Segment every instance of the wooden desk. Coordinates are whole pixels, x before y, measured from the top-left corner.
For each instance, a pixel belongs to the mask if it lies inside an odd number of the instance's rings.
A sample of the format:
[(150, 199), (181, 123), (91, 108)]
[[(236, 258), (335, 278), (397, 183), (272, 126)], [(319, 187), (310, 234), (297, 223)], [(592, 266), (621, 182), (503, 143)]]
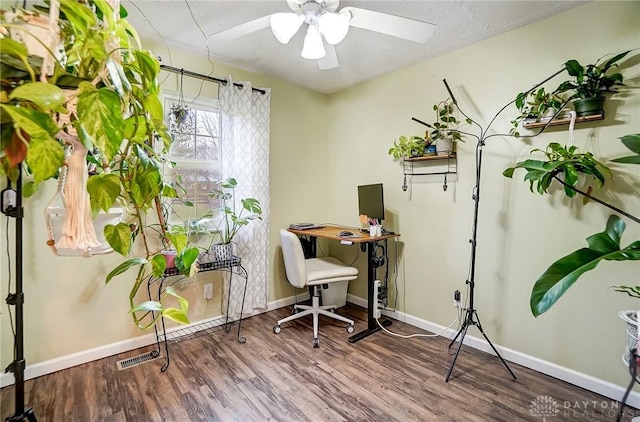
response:
[[(377, 244), (377, 242), (400, 236), (397, 234), (386, 233), (381, 236), (371, 237), (368, 232), (363, 232), (356, 228), (347, 228), (327, 225), (326, 227), (302, 230), (290, 229), (288, 230), (300, 236), (307, 236), (311, 241), (311, 255), (316, 256), (316, 238), (323, 238), (336, 241), (347, 241), (360, 245), (363, 251), (367, 250), (367, 287), (368, 315), (367, 328), (364, 330), (355, 334), (349, 338), (349, 343), (354, 343), (380, 330), (380, 327), (374, 317), (374, 301), (374, 282), (376, 279), (376, 271), (377, 267), (372, 264)], [(342, 231), (349, 231), (356, 234), (360, 237), (341, 237), (337, 235)], [(385, 327), (391, 325), (391, 320), (380, 318), (380, 324)]]

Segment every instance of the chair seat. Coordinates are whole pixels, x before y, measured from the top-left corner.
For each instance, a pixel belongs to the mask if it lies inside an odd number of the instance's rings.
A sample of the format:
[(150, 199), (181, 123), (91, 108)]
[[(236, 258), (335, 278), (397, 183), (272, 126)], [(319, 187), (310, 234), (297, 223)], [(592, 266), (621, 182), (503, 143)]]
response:
[(332, 257), (321, 257), (319, 258), (312, 258), (305, 260), (307, 272), (307, 285), (314, 285), (323, 284), (340, 281), (344, 281), (356, 279), (358, 274), (358, 268), (347, 266), (337, 259)]

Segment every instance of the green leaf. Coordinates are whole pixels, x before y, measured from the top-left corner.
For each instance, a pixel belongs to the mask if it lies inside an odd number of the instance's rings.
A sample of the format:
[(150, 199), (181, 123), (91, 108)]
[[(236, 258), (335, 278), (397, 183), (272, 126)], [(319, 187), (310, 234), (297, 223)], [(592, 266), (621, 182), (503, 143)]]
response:
[(53, 84), (40, 82), (22, 84), (14, 89), (9, 96), (12, 99), (21, 99), (33, 102), (35, 104), (43, 110), (51, 110), (59, 112), (66, 112), (63, 106), (66, 100), (63, 90)]
[[(32, 81), (36, 80), (34, 69), (31, 66), (28, 59), (28, 52), (25, 45), (11, 38), (0, 38), (0, 50), (3, 56), (2, 64), (8, 64), (5, 57), (12, 57), (17, 60), (23, 65), (18, 69), (26, 71), (29, 74)], [(3, 79), (6, 77), (4, 72), (3, 74)], [(11, 66), (15, 68), (15, 65)]]
[(141, 312), (160, 312), (164, 311), (162, 306), (159, 302), (155, 301), (146, 301), (142, 303), (141, 303), (130, 309), (130, 313)]
[(6, 104), (0, 104), (0, 106), (10, 116), (14, 123), (14, 128), (23, 130), (33, 138), (52, 138), (59, 132), (59, 128), (50, 115), (39, 111), (23, 107), (18, 107)]
[(87, 189), (89, 193), (92, 211), (96, 213), (100, 210), (104, 210), (106, 213), (111, 208), (120, 194), (121, 188), (120, 180), (118, 176), (112, 173), (103, 173), (89, 177), (87, 183)]
[(176, 266), (180, 272), (184, 275), (190, 276), (194, 275), (194, 265), (199, 255), (199, 249), (195, 247), (189, 247), (182, 250), (182, 252), (177, 255), (176, 260)]
[(117, 276), (125, 272), (133, 267), (147, 264), (149, 262), (143, 258), (131, 258), (119, 265), (107, 275), (105, 282), (108, 283), (112, 279)]
[(106, 161), (111, 161), (118, 151), (123, 140), (124, 130), (124, 121), (122, 117), (120, 97), (115, 92), (105, 88), (96, 89), (90, 83), (81, 83), (81, 93), (78, 99), (78, 110), (79, 122), (83, 129), (92, 139), (93, 143), (99, 148)]
[(162, 276), (166, 268), (166, 260), (164, 256), (160, 253), (154, 255), (151, 259), (152, 270), (152, 274), (154, 277), (158, 277)]
[(610, 215), (605, 231), (590, 236), (587, 240), (589, 247), (580, 249), (560, 259), (554, 263), (538, 278), (533, 287), (530, 299), (530, 304), (533, 315), (537, 317), (551, 308), (556, 302), (578, 279), (584, 273), (595, 268), (601, 260), (614, 260), (618, 261), (629, 260), (640, 260), (640, 241), (634, 242), (621, 250), (619, 245), (620, 239), (626, 224), (616, 215)]
[(64, 151), (60, 143), (49, 137), (45, 138), (32, 138), (28, 149), (27, 162), (36, 182), (41, 182), (49, 179), (56, 175), (57, 172), (64, 162)]
[(27, 198), (32, 196), (32, 195), (36, 193), (39, 188), (40, 184), (33, 181), (29, 181), (29, 182), (24, 183), (22, 190), (23, 196)]
[(630, 164), (640, 164), (640, 134), (630, 134), (632, 135), (627, 135), (620, 138), (625, 146), (637, 155), (623, 157), (612, 160), (614, 162)]
[(181, 310), (174, 308), (167, 308), (161, 313), (164, 317), (179, 323), (184, 324), (189, 324), (190, 322), (186, 314), (186, 313)]
[(117, 252), (124, 256), (128, 256), (132, 242), (132, 233), (129, 224), (122, 222), (116, 225), (108, 224), (104, 227), (104, 232), (105, 238), (111, 247)]

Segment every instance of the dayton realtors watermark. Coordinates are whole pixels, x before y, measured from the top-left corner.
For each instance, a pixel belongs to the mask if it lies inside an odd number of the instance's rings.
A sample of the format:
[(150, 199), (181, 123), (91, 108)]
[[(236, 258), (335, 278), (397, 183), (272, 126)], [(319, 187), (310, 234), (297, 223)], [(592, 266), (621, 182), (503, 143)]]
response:
[[(548, 395), (542, 395), (530, 402), (529, 409), (531, 415), (539, 417), (544, 421), (551, 420), (555, 417), (569, 418), (579, 420), (584, 418), (607, 419), (611, 418), (615, 419), (621, 408), (621, 404), (613, 400), (596, 400), (560, 401)], [(636, 409), (625, 406), (622, 412), (622, 417), (631, 417), (640, 416), (640, 411)]]

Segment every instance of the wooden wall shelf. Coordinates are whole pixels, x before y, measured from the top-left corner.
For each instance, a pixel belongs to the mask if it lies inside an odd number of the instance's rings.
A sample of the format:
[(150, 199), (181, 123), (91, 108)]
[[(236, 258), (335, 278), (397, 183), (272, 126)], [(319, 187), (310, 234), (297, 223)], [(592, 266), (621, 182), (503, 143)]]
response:
[[(604, 113), (586, 116), (582, 117), (577, 117), (575, 122), (580, 123), (603, 120), (604, 118)], [(568, 125), (572, 119), (568, 118), (561, 118), (563, 119), (552, 120), (548, 125), (549, 126)], [(546, 122), (537, 122), (533, 123), (526, 123), (522, 126), (527, 129), (538, 128), (542, 128), (548, 124)]]

